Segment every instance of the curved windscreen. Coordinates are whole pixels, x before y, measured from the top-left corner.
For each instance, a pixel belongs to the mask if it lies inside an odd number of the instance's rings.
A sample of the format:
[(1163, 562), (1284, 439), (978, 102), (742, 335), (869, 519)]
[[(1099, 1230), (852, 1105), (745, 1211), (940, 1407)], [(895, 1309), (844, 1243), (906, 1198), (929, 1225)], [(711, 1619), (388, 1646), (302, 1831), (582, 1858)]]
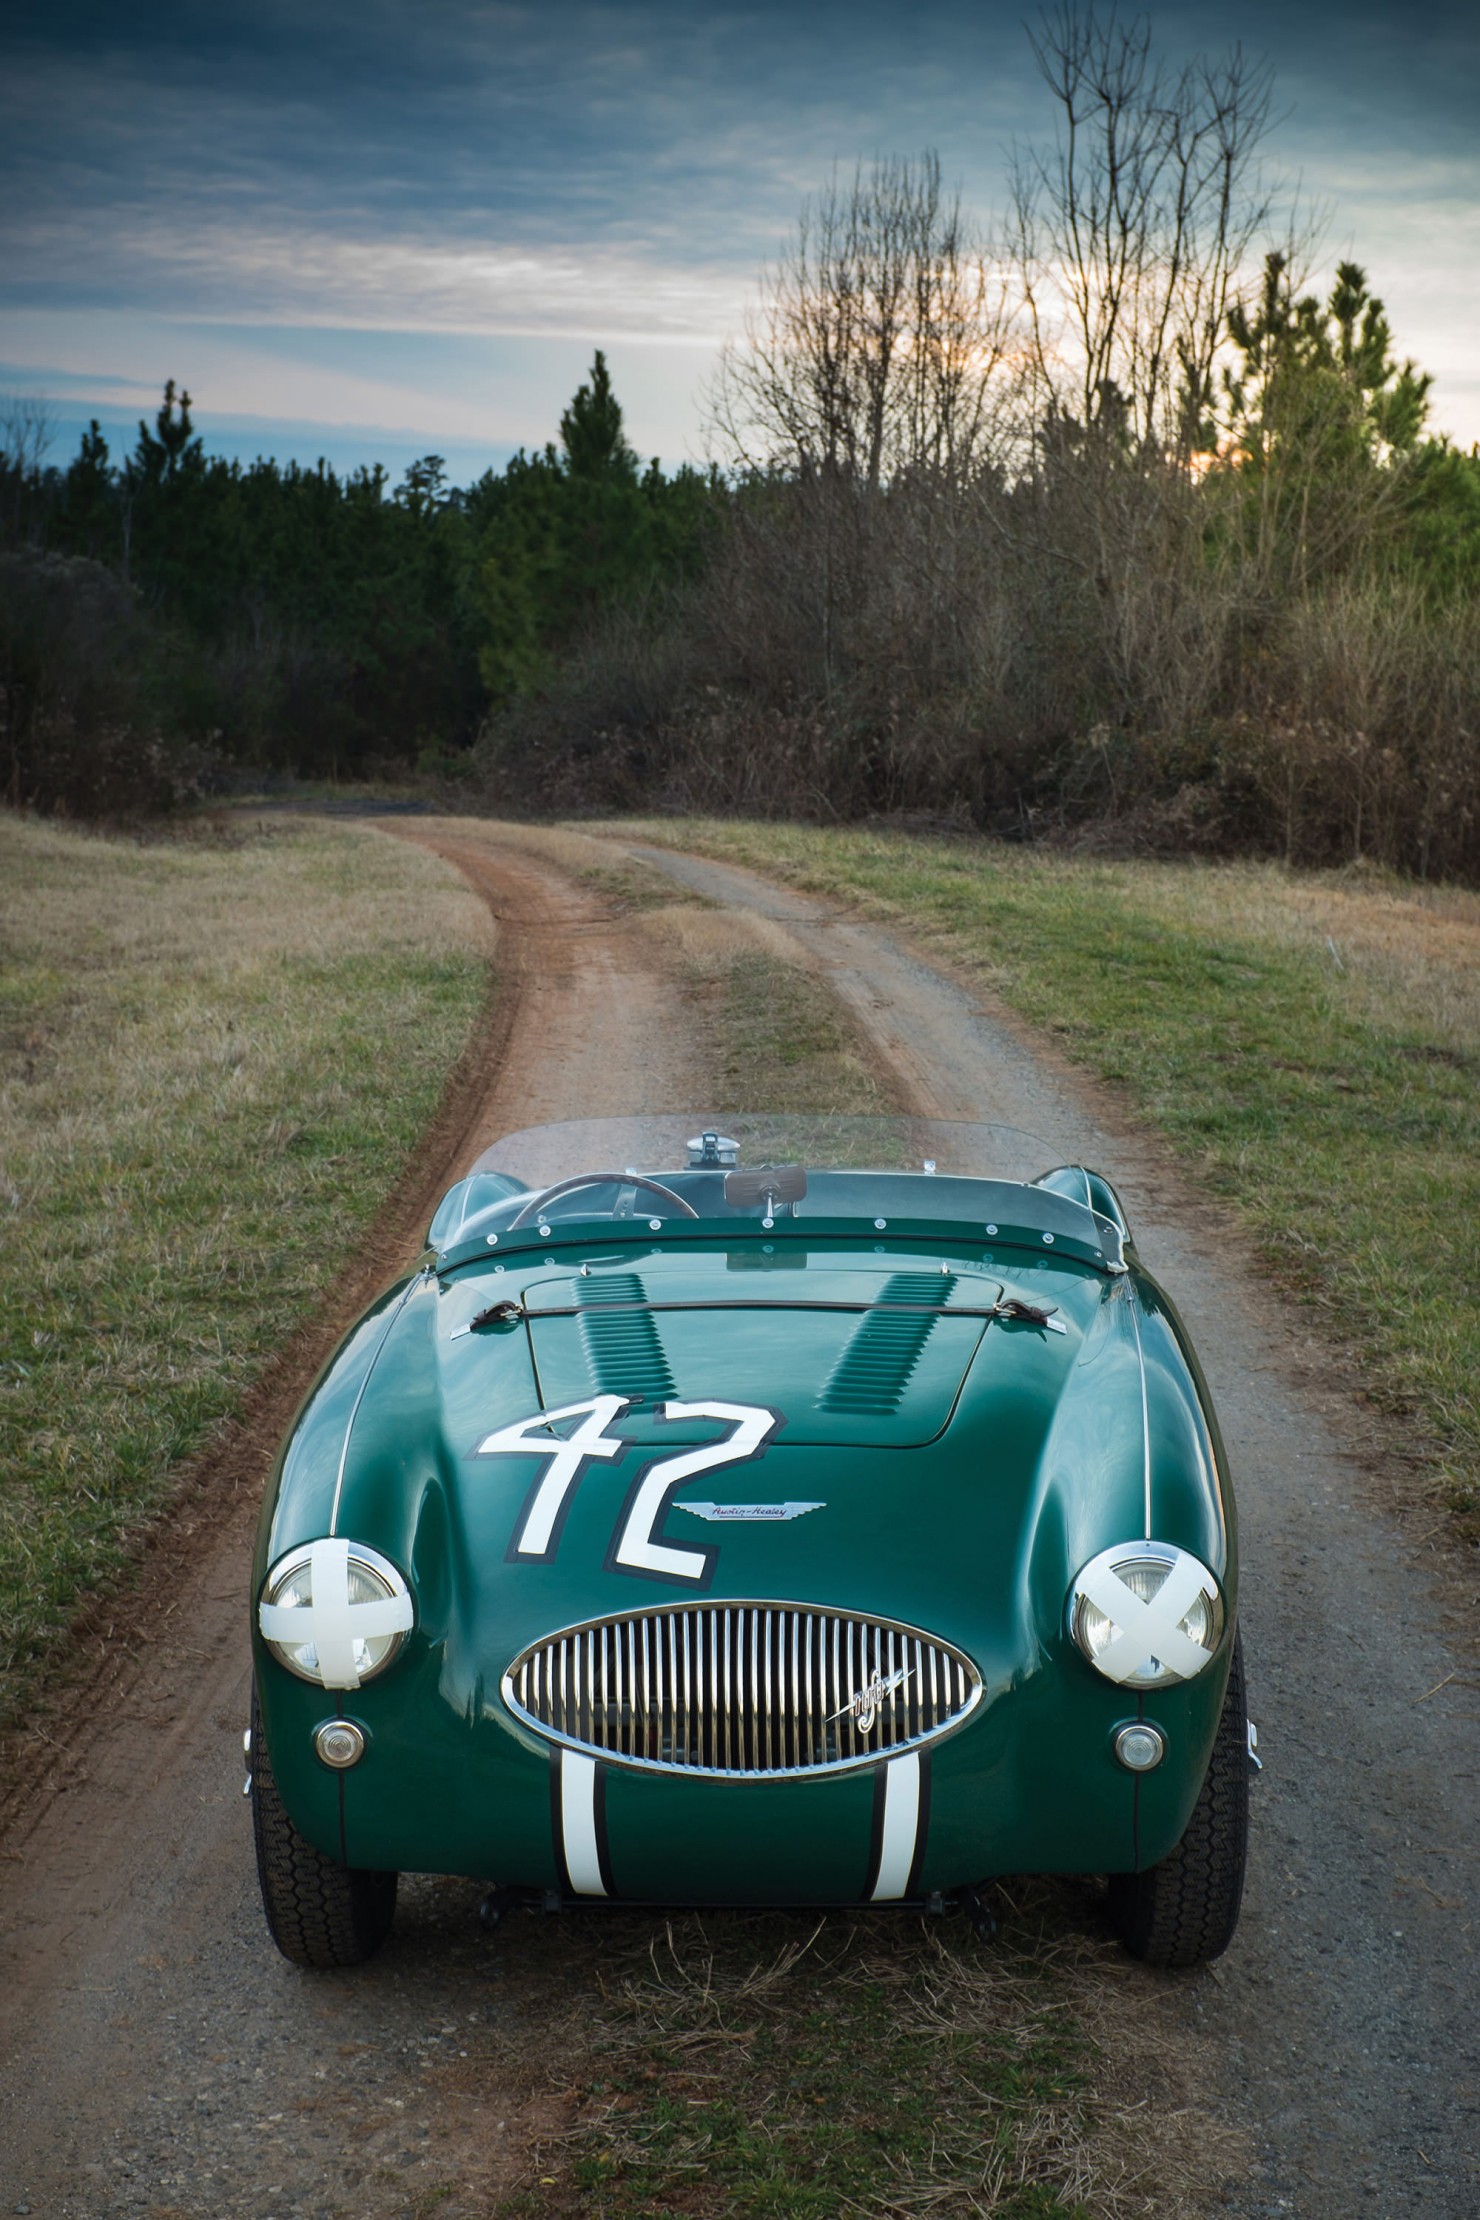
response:
[(526, 1128), (503, 1137), (479, 1157), (472, 1171), (501, 1173), (533, 1189), (585, 1173), (628, 1170), (654, 1176), (693, 1168), (705, 1161), (705, 1136), (714, 1137), (716, 1162), (743, 1169), (798, 1165), (809, 1170), (871, 1170), (1032, 1181), (1058, 1162), (1050, 1142), (1010, 1126), (892, 1116), (737, 1113), (676, 1113), (570, 1121)]
[(509, 1133), (480, 1156), (464, 1180), (443, 1199), (428, 1237), (440, 1260), (585, 1235), (602, 1228), (625, 1239), (651, 1235), (689, 1238), (707, 1228), (729, 1239), (760, 1231), (798, 1234), (810, 1227), (873, 1233), (937, 1227), (1008, 1241), (1017, 1227), (1043, 1247), (1065, 1240), (1082, 1247), (1088, 1259), (1117, 1268), (1125, 1227), (1118, 1203), (1103, 1179), (1079, 1166), (1062, 1166), (1049, 1143), (1018, 1128), (913, 1118), (737, 1113), (665, 1113), (544, 1125)]

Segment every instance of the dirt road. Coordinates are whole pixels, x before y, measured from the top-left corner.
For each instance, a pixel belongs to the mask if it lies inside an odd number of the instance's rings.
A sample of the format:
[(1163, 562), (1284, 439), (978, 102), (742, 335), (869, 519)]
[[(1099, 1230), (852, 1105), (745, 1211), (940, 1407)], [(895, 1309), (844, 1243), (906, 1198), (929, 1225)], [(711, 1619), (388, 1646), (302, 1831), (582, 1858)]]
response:
[[(559, 2124), (515, 2076), (496, 2118), (474, 2071), (492, 2027), (539, 2026), (537, 1999), (481, 1941), (464, 1884), (412, 1885), (389, 1950), (365, 1976), (304, 1980), (265, 1946), (252, 1880), (237, 1747), (247, 1690), (243, 1592), (252, 1510), (285, 1408), (371, 1280), (417, 1247), (429, 1200), (497, 1131), (555, 1117), (689, 1106), (704, 1099), (704, 1075), (687, 1064), (679, 992), (640, 932), (553, 869), (473, 823), (427, 835), (486, 894), (499, 918), (505, 992), (363, 1271), (284, 1362), (190, 1497), (190, 1535), (162, 1549), (149, 1603), (105, 1642), (4, 1836), (0, 2011), (0, 2209), (96, 2220), (117, 2214), (228, 2216), (478, 2214), (539, 2134)], [(1043, 1044), (883, 932), (731, 868), (645, 849), (641, 858), (719, 904), (769, 916), (831, 984), (919, 1112), (1019, 1123), (1108, 1171), (1126, 1197), (1145, 1257), (1182, 1303), (1210, 1373), (1241, 1490), (1251, 1694), (1269, 1766), (1256, 1798), (1256, 1850), (1244, 1928), (1216, 1972), (1156, 1986), (1164, 2034), (1198, 2052), (1224, 2104), (1252, 2127), (1262, 2159), (1253, 2177), (1209, 2205), (1244, 2216), (1386, 2214), (1465, 2220), (1480, 2213), (1480, 1932), (1475, 1919), (1480, 1828), (1474, 1654), (1381, 1506), (1355, 1407), (1323, 1386), (1324, 1365), (1298, 1317), (1257, 1283), (1224, 1224)]]
[(703, 895), (784, 921), (925, 1113), (1019, 1124), (1051, 1141), (1057, 1155), (1103, 1168), (1123, 1194), (1143, 1255), (1180, 1302), (1207, 1370), (1236, 1469), (1244, 1569), (1241, 1602), (1251, 1693), (1268, 1768), (1255, 1799), (1255, 1846), (1245, 1917), (1234, 1947), (1215, 1971), (1183, 1982), (1185, 2040), (1206, 2047), (1208, 2068), (1229, 2109), (1254, 2129), (1263, 2163), (1226, 2208), (1247, 2217), (1293, 2212), (1303, 2220), (1345, 2220), (1353, 2211), (1473, 2220), (1480, 2214), (1480, 1714), (1472, 1622), (1438, 1601), (1404, 1534), (1383, 1513), (1359, 1407), (1328, 1387), (1329, 1364), (1297, 1313), (1258, 1284), (1224, 1223), (1044, 1042), (875, 928), (734, 868), (645, 848), (633, 851)]
[(93, 1671), (11, 1788), (0, 1846), (0, 2213), (190, 2215), (192, 2220), (349, 2211), (377, 2220), (455, 2181), (469, 2202), (438, 2211), (478, 2213), (540, 2125), (511, 2107), (504, 2129), (452, 2085), (417, 2104), (427, 2074), (471, 2055), (497, 1973), (473, 1919), (477, 1890), (412, 1888), (397, 1943), (375, 1983), (302, 1981), (264, 1949), (242, 1786), (241, 1736), (249, 1684), (243, 1603), (256, 1511), (278, 1439), (318, 1365), (379, 1284), (419, 1252), (434, 1201), (496, 1135), (532, 1122), (694, 1100), (704, 1091), (689, 1064), (668, 978), (645, 940), (593, 895), (473, 828), (429, 839), (489, 903), (498, 926), (499, 990), (443, 1109), (361, 1263), (255, 1396), (243, 1422), (194, 1476), (182, 1518), (187, 1536), (163, 1535), (141, 1605), (98, 1632)]

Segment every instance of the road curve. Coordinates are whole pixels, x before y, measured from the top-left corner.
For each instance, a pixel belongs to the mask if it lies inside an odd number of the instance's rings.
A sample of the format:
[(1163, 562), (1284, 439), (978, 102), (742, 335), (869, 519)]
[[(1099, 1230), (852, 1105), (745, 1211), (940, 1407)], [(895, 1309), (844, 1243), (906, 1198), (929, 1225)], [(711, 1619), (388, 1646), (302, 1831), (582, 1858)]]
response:
[[(254, 1505), (285, 1413), (371, 1285), (416, 1250), (433, 1196), (498, 1132), (544, 1119), (692, 1106), (705, 1091), (685, 1052), (681, 1006), (648, 938), (554, 869), (471, 820), (425, 833), (486, 897), (499, 923), (500, 999), (364, 1263), (284, 1357), (229, 1440), (193, 1476), (184, 1537), (164, 1537), (141, 1601), (120, 1611), (11, 1802), (0, 1847), (0, 2209), (88, 2220), (143, 2213), (217, 2220), (353, 2213), (370, 2220), (419, 2209), (474, 2220), (513, 2178), (532, 2138), (559, 2127), (534, 2083), (472, 2074), (488, 2029), (539, 2017), (477, 1935), (464, 1884), (412, 1884), (392, 1942), (367, 1977), (301, 1977), (266, 1947), (255, 1897), (236, 1749), (248, 1686), (243, 1597)], [(1269, 1766), (1256, 1796), (1256, 1846), (1245, 1923), (1223, 1964), (1197, 1977), (1131, 1976), (1126, 2006), (1201, 2061), (1201, 2078), (1256, 2135), (1260, 2166), (1209, 2204), (1247, 2220), (1373, 2213), (1464, 2220), (1480, 2213), (1475, 1665), (1398, 1527), (1384, 1517), (1364, 1452), (1361, 1412), (1323, 1384), (1323, 1361), (1301, 1318), (1259, 1283), (1226, 1225), (1117, 1112), (1039, 1038), (891, 933), (736, 869), (644, 847), (629, 851), (722, 906), (772, 918), (845, 1003), (907, 1102), (921, 1113), (1018, 1123), (1107, 1171), (1127, 1199), (1143, 1253), (1184, 1309), (1211, 1377), (1240, 1486), (1251, 1693)]]

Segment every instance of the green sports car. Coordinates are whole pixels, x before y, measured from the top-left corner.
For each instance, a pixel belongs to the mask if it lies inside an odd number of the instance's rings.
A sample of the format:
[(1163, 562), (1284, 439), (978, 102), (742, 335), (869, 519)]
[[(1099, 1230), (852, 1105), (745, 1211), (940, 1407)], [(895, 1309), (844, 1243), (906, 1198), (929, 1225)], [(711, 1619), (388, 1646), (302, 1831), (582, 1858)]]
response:
[(501, 1902), (785, 1906), (979, 1906), (983, 1882), (1021, 1871), (1108, 1875), (1110, 1914), (1130, 1951), (1163, 1966), (1198, 1963), (1226, 1947), (1239, 1915), (1252, 1752), (1238, 1640), (1234, 1508), (1210, 1400), (1176, 1312), (1140, 1264), (1113, 1188), (1008, 1129), (911, 1121), (656, 1117), (531, 1128), (492, 1148), (439, 1204), (420, 1263), (356, 1324), (312, 1390), (284, 1444), (261, 1522), (253, 1580), (254, 1710), (248, 1745), (259, 1875), (271, 1934), (296, 1963), (342, 1967), (373, 1952), (391, 1925), (399, 1871), (472, 1876)]

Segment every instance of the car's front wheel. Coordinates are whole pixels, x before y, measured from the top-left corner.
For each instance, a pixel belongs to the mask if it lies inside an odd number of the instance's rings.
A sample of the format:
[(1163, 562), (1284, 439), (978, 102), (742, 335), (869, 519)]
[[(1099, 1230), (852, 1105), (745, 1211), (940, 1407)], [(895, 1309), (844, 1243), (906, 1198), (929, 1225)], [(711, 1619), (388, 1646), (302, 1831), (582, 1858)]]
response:
[(1184, 1835), (1168, 1856), (1141, 1873), (1111, 1876), (1109, 1899), (1111, 1917), (1122, 1943), (1134, 1956), (1164, 1968), (1185, 1968), (1213, 1960), (1229, 1946), (1237, 1925), (1244, 1883), (1248, 1824), (1249, 1745), (1241, 1640), (1236, 1637), (1227, 1690), (1207, 1774)]
[(251, 1711), (251, 1799), (258, 1875), (266, 1921), (279, 1950), (294, 1964), (322, 1971), (357, 1965), (380, 1947), (393, 1923), (398, 1877), (394, 1872), (353, 1870), (322, 1855), (297, 1829), (282, 1803), (262, 1730), (260, 1710), (254, 1686)]

